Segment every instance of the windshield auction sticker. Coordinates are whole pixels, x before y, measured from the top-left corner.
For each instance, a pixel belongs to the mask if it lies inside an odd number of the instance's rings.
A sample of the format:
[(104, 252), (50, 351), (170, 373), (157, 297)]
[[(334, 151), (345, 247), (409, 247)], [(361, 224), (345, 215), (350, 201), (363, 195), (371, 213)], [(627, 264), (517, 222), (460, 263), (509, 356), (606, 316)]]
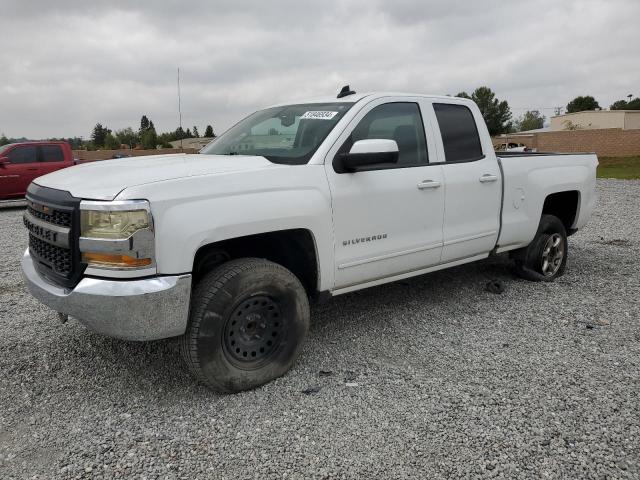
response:
[(301, 119), (312, 119), (327, 120), (331, 120), (339, 112), (333, 111), (307, 111), (302, 115)]

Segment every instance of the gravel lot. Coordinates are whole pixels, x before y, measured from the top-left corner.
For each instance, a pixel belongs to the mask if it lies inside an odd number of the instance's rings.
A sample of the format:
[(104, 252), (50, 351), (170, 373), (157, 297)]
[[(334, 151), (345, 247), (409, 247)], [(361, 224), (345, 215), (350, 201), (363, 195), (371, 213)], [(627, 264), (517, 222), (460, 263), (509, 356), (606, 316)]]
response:
[[(337, 298), (313, 309), (313, 325), (302, 358), (288, 375), (258, 390), (231, 396), (218, 396), (193, 382), (182, 365), (175, 340), (142, 344), (111, 340), (88, 332), (74, 321), (59, 326), (53, 313), (25, 293), (18, 262), (26, 243), (19, 209), (0, 210), (0, 432), (0, 478), (8, 478), (380, 478), (640, 478), (640, 181), (599, 180), (600, 206), (587, 228), (570, 238), (570, 257), (566, 275), (554, 283), (530, 283), (514, 278), (505, 259), (494, 259)], [(505, 282), (505, 292), (498, 295), (484, 291), (486, 281), (496, 278)]]

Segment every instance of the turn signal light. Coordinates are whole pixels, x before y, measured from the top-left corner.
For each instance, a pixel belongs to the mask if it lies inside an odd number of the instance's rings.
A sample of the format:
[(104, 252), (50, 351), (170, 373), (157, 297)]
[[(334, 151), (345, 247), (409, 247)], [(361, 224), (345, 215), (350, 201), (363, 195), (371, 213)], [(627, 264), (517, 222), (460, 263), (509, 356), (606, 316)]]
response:
[(132, 268), (150, 266), (153, 260), (149, 258), (134, 258), (130, 256), (117, 254), (97, 253), (86, 253), (82, 253), (82, 261), (85, 263), (105, 267)]

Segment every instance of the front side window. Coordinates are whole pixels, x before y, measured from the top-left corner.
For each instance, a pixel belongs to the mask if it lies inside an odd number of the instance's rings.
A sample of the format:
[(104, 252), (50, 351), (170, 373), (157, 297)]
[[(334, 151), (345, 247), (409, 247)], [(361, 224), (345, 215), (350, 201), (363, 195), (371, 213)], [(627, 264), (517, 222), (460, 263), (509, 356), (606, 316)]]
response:
[(436, 115), (442, 138), (446, 162), (461, 162), (478, 160), (483, 157), (483, 154), (478, 131), (473, 115), (470, 109), (463, 105), (434, 103), (433, 105)]
[(43, 162), (60, 162), (64, 161), (64, 157), (62, 149), (59, 145), (44, 145), (41, 147), (42, 159)]
[(8, 152), (7, 156), (9, 160), (13, 164), (37, 163), (37, 146), (33, 145), (34, 146), (21, 146), (14, 148)]
[(338, 122), (354, 103), (341, 102), (337, 103), (291, 105), (271, 108), (259, 111), (241, 121), (216, 139), (201, 151), (202, 154), (221, 155), (249, 155), (262, 156), (275, 163), (299, 165), (307, 163), (320, 145)]
[(397, 141), (399, 153), (397, 163), (385, 166), (386, 168), (397, 167), (407, 167), (428, 164), (428, 159), (424, 126), (419, 107), (416, 103), (401, 102), (380, 105), (374, 108), (364, 116), (355, 128), (341, 150), (347, 152), (355, 141), (369, 139), (385, 139)]

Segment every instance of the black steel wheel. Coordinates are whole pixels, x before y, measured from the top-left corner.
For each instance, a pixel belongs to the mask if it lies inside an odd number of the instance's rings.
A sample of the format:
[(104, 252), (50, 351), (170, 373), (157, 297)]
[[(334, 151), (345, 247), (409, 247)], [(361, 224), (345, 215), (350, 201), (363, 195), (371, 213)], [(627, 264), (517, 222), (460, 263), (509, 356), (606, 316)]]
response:
[(273, 299), (263, 295), (254, 295), (240, 301), (238, 305), (231, 314), (225, 326), (223, 347), (228, 360), (240, 368), (248, 370), (258, 368), (265, 362), (269, 362), (270, 358), (286, 338), (286, 323), (282, 321), (279, 304)]
[(182, 353), (192, 373), (200, 380), (214, 390), (226, 393), (236, 392), (257, 387), (282, 375), (290, 369), (299, 354), (309, 326), (309, 307), (306, 292), (297, 277), (284, 267), (263, 259), (244, 258), (230, 261), (221, 265), (203, 277), (193, 290), (190, 322), (182, 341)]

